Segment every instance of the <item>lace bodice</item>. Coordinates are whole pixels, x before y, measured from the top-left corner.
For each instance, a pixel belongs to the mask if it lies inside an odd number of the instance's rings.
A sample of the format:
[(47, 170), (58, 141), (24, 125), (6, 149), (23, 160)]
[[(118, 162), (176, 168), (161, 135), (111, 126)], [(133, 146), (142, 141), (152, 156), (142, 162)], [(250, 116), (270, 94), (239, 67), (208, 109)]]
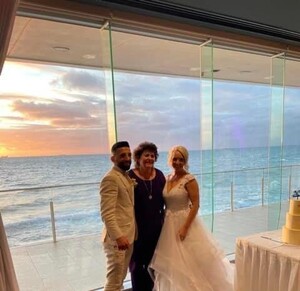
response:
[(167, 178), (167, 183), (166, 183), (163, 191), (163, 195), (165, 202), (167, 210), (169, 210), (173, 212), (189, 208), (190, 201), (188, 195), (188, 193), (185, 186), (188, 182), (195, 179), (195, 177), (194, 176), (190, 174), (186, 174), (186, 175), (182, 177), (176, 185), (168, 191), (168, 186), (170, 178), (170, 174)]

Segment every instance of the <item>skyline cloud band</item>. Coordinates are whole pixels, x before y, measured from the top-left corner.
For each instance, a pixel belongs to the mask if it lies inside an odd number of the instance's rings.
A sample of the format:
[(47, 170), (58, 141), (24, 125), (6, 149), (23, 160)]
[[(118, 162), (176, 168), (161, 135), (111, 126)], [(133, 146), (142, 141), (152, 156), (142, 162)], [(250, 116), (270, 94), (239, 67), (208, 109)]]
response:
[[(7, 62), (3, 72), (4, 79), (0, 79), (0, 101), (3, 105), (0, 110), (1, 148), (0, 155), (8, 154), (12, 156), (22, 155), (60, 154), (79, 153), (77, 154), (104, 153), (108, 151), (107, 112), (105, 97), (105, 74), (101, 71), (80, 69), (65, 67)], [(136, 145), (143, 140), (150, 140), (157, 143), (163, 151), (175, 144), (182, 143), (190, 149), (200, 149), (200, 112), (201, 84), (199, 79), (172, 77), (115, 72), (115, 81), (117, 124), (120, 139), (127, 139)], [(270, 103), (270, 88), (264, 85), (219, 81), (215, 81), (214, 94), (214, 148), (251, 147), (268, 146)], [(300, 123), (298, 112), (300, 107), (299, 88), (286, 88), (285, 107), (285, 144), (300, 144), (300, 137), (295, 132), (295, 125)], [(29, 84), (42, 81), (45, 89), (42, 95), (40, 89), (36, 92), (27, 86), (14, 86), (15, 76), (13, 68), (18, 68), (18, 76), (24, 75)], [(52, 139), (50, 148), (46, 142), (42, 150), (33, 145)], [(18, 137), (26, 138), (28, 144), (33, 144), (31, 152)], [(38, 73), (42, 76), (40, 81)]]

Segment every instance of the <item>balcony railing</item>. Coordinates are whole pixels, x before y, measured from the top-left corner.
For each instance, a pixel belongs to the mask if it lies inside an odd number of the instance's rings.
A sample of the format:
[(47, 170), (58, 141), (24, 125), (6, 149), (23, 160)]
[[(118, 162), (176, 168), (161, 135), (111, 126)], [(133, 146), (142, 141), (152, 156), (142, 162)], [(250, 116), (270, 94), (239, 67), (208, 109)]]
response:
[[(76, 236), (101, 232), (101, 221), (99, 213), (99, 182), (93, 182), (91, 183), (80, 183), (60, 185), (51, 185), (39, 187), (19, 188), (0, 190), (0, 195), (10, 201), (5, 206), (1, 205), (1, 211), (6, 228), (10, 245), (15, 246), (35, 241), (52, 239), (55, 243), (58, 237)], [(214, 205), (215, 212), (232, 211), (242, 208), (268, 204), (272, 199), (266, 195), (269, 186), (268, 172), (271, 168), (254, 168), (232, 171), (222, 171), (213, 173), (214, 179), (214, 185), (205, 184), (211, 174), (207, 173), (202, 174), (194, 173), (199, 182), (203, 181), (201, 188), (208, 187), (213, 187), (214, 191)], [(282, 192), (281, 199), (284, 201), (288, 200), (294, 189), (298, 189), (300, 181), (300, 165), (291, 165), (282, 167), (282, 180), (278, 181), (281, 185)], [(201, 214), (207, 214), (210, 210), (208, 205), (201, 203)]]

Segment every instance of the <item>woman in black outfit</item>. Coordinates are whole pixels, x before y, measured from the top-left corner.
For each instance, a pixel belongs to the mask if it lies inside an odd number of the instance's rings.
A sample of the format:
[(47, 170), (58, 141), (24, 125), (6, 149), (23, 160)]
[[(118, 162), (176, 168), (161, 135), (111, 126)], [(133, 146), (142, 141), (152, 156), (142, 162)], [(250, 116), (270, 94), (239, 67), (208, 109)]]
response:
[(157, 145), (149, 142), (142, 142), (134, 151), (133, 156), (135, 163), (135, 168), (129, 171), (129, 176), (135, 180), (135, 188), (134, 192), (135, 200), (135, 214), (138, 232), (138, 237), (134, 244), (134, 249), (129, 268), (131, 273), (132, 287), (132, 291), (152, 291), (153, 287), (153, 282), (148, 272), (148, 265), (152, 258), (161, 230), (164, 218), (164, 201), (162, 196), (162, 192), (165, 184), (165, 178), (163, 173), (154, 167), (154, 164), (158, 157)]

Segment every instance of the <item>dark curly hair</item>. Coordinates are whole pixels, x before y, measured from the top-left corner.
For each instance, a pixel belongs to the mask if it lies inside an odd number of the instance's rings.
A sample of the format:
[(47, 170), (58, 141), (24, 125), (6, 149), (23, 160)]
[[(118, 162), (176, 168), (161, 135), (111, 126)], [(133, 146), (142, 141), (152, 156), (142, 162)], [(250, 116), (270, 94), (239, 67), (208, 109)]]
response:
[(135, 148), (133, 152), (133, 156), (135, 163), (135, 167), (137, 168), (139, 167), (139, 163), (138, 161), (141, 157), (141, 156), (145, 150), (146, 152), (146, 150), (154, 153), (155, 157), (155, 162), (156, 162), (159, 155), (158, 153), (157, 146), (153, 143), (145, 141), (145, 142), (139, 144), (137, 148)]

